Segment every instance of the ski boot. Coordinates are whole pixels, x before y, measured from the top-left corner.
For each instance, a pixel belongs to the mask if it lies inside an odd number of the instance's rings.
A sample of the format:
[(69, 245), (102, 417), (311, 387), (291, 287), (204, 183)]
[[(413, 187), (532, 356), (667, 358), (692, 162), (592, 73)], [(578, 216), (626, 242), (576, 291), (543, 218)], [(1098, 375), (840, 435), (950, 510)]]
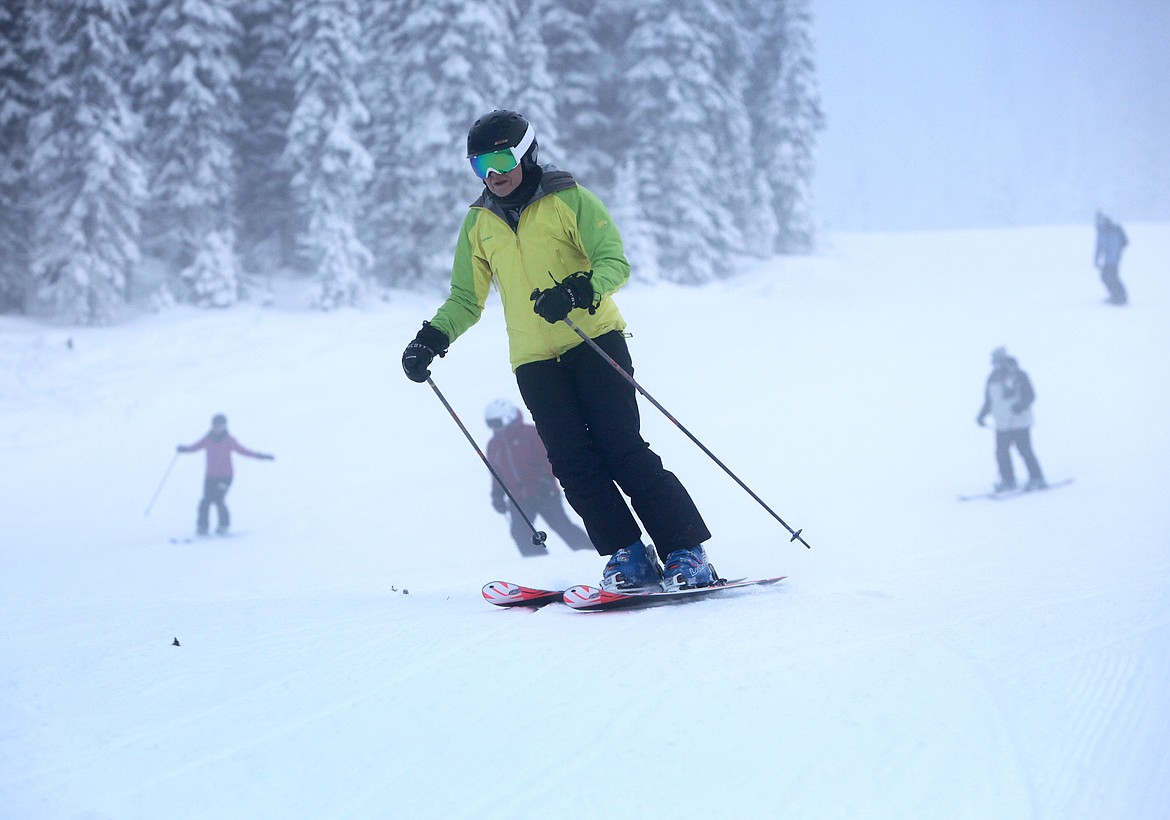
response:
[(656, 552), (652, 546), (647, 546), (640, 539), (629, 547), (620, 549), (611, 556), (603, 571), (603, 576), (600, 583), (601, 589), (613, 592), (655, 590), (662, 589), (662, 575)]
[(1024, 492), (1029, 492), (1039, 490), (1043, 490), (1047, 488), (1047, 484), (1043, 477), (1031, 477), (1025, 485), (1024, 488)]
[(1004, 493), (1016, 490), (1017, 486), (1014, 480), (1003, 480), (996, 483), (993, 490), (994, 493)]
[(667, 556), (663, 571), (663, 588), (668, 591), (690, 588), (710, 586), (717, 580), (717, 575), (708, 560), (704, 549), (701, 545), (690, 549), (675, 550)]

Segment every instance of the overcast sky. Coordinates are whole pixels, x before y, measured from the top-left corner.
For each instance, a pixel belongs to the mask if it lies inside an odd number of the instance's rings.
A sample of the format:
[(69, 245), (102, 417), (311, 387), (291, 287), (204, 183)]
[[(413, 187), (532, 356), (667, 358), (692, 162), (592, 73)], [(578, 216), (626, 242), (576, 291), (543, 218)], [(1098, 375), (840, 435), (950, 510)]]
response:
[(1105, 209), (1124, 221), (1170, 219), (1170, 0), (813, 0), (816, 57), (827, 126), (819, 141), (817, 213), (824, 228), (856, 230), (974, 227), (1025, 224), (1066, 224), (1091, 220), (1095, 208)]

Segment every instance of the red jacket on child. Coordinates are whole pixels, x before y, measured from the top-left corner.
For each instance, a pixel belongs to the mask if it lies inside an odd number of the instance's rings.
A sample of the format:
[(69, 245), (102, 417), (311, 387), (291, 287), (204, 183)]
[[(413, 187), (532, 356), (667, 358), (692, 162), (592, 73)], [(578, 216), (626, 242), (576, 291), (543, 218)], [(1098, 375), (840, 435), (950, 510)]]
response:
[(252, 458), (262, 458), (262, 454), (250, 450), (244, 447), (229, 433), (216, 434), (215, 432), (209, 432), (195, 444), (179, 447), (179, 452), (192, 452), (202, 449), (206, 450), (207, 467), (206, 474), (208, 478), (231, 478), (233, 474), (231, 455), (233, 451)]
[[(517, 501), (522, 501), (550, 495), (555, 492), (555, 481), (545, 448), (535, 426), (525, 423), (522, 416), (518, 414), (512, 423), (496, 430), (487, 445), (487, 458)], [(500, 484), (493, 479), (492, 484), (493, 502), (502, 499), (504, 494)]]

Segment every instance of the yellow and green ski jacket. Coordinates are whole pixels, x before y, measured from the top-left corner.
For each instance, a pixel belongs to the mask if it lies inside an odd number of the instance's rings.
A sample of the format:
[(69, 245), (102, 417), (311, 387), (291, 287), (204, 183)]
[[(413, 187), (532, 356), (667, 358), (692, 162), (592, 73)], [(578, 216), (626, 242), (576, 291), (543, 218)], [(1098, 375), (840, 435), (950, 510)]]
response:
[(583, 341), (565, 322), (549, 324), (532, 310), (531, 291), (553, 287), (574, 272), (592, 270), (594, 309), (575, 308), (568, 317), (591, 339), (626, 325), (610, 295), (628, 281), (630, 270), (619, 234), (605, 206), (595, 194), (577, 184), (570, 173), (546, 168), (532, 198), (521, 210), (514, 230), (500, 205), (485, 191), (470, 207), (459, 234), (452, 273), (451, 293), (430, 322), (453, 342), (480, 319), (493, 280), (500, 291), (509, 341), (510, 360), (513, 371), (525, 363), (556, 358)]

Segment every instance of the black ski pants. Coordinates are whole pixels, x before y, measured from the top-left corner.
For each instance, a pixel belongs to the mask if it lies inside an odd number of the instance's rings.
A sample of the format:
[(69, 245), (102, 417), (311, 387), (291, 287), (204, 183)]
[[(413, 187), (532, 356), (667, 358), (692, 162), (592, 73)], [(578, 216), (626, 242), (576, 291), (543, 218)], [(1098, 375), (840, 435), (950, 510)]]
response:
[(209, 516), (211, 505), (216, 507), (219, 529), (226, 530), (230, 525), (230, 515), (225, 502), (225, 498), (232, 482), (232, 477), (213, 477), (209, 476), (205, 478), (204, 493), (198, 507), (197, 531), (201, 533), (207, 533), (209, 525)]
[(1125, 305), (1128, 299), (1127, 292), (1119, 277), (1119, 264), (1106, 264), (1101, 267), (1101, 279), (1109, 294), (1109, 301), (1114, 304), (1119, 305)]
[[(589, 345), (582, 343), (556, 359), (523, 364), (516, 372), (518, 386), (544, 444), (554, 472), (564, 488), (567, 500), (583, 521), (591, 541), (600, 555), (611, 555), (642, 537), (635, 512), (662, 558), (675, 549), (695, 547), (710, 538), (710, 533), (686, 489), (642, 438), (635, 388)], [(615, 330), (593, 340), (629, 374), (634, 374), (631, 357), (623, 334)]]
[(1043, 480), (1043, 475), (1039, 464), (1032, 447), (1029, 427), (1015, 430), (997, 430), (996, 437), (996, 457), (1001, 480), (1005, 485), (1015, 486), (1015, 478), (1010, 448), (1015, 447), (1023, 460), (1028, 471), (1029, 478), (1033, 480)]

